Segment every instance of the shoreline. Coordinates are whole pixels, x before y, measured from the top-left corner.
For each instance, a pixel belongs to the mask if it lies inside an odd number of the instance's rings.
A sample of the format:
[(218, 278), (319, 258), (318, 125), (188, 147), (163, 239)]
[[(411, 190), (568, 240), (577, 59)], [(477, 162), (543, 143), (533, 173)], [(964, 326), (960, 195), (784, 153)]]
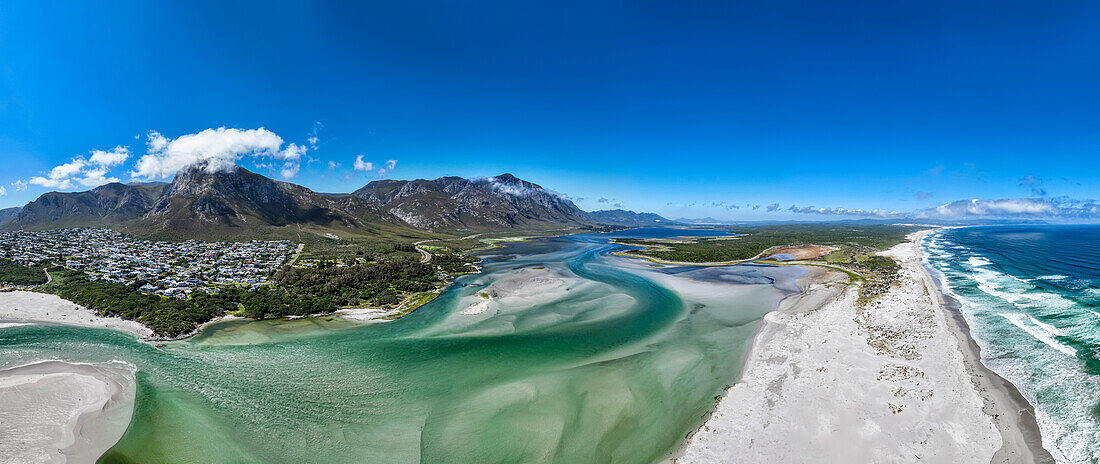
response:
[(91, 310), (53, 294), (17, 290), (0, 293), (0, 323), (11, 326), (29, 324), (55, 324), (115, 330), (131, 334), (142, 340), (147, 340), (154, 336), (152, 330), (137, 322), (116, 317), (100, 316)]
[(920, 242), (927, 230), (911, 234), (908, 241), (880, 254), (889, 255), (899, 262), (899, 283), (885, 295), (861, 308), (854, 303), (858, 286), (845, 283), (828, 270), (809, 271), (798, 283), (804, 292), (784, 298), (776, 309), (764, 316), (736, 382), (721, 395), (700, 426), (673, 455), (670, 462), (801, 462), (828, 459), (849, 462), (892, 461), (905, 457), (944, 462), (1054, 462), (1042, 445), (1033, 410), (1015, 387), (986, 368), (965, 324), (945, 303), (945, 296), (925, 267)]
[[(232, 314), (225, 314), (199, 324), (189, 333), (173, 337), (160, 336), (139, 322), (111, 316), (99, 316), (93, 311), (56, 295), (18, 289), (13, 291), (0, 292), (0, 329), (31, 324), (52, 324), (111, 329), (132, 334), (141, 341), (156, 344), (185, 340), (193, 337), (209, 326), (230, 320), (253, 319)], [(482, 272), (481, 267), (474, 263), (469, 265), (471, 271), (450, 276), (443, 286), (431, 291), (415, 293), (404, 299), (393, 308), (373, 307), (340, 308), (333, 312), (298, 316), (289, 316), (281, 319), (291, 320), (314, 317), (336, 316), (351, 321), (366, 323), (388, 322), (405, 317), (445, 292), (459, 277)], [(510, 237), (494, 239), (489, 248), (499, 247), (496, 242), (505, 241), (521, 242), (534, 238), (553, 237), (586, 232), (564, 229), (559, 234)], [(413, 298), (428, 293), (435, 294), (430, 298), (424, 298), (414, 307), (406, 308)], [(464, 252), (469, 254), (485, 250), (478, 248)], [(466, 239), (484, 235), (479, 233), (461, 238)], [(302, 248), (300, 243), (294, 259), (300, 255)], [(29, 304), (37, 298), (39, 305)], [(37, 306), (49, 305), (46, 309)], [(53, 278), (47, 273), (48, 278)]]
[[(111, 316), (99, 316), (92, 310), (53, 294), (21, 290), (0, 292), (0, 329), (33, 324), (64, 325), (115, 330), (131, 334), (144, 342), (156, 344), (185, 340), (194, 337), (210, 326), (223, 322), (237, 320), (260, 321), (230, 313), (219, 316), (197, 325), (191, 332), (173, 337), (160, 336), (139, 322)], [(401, 301), (394, 308), (368, 307), (340, 308), (332, 312), (278, 318), (288, 320), (335, 316), (346, 320), (367, 323), (389, 322), (406, 316), (443, 293), (461, 276), (480, 273), (480, 267), (472, 266), (473, 271), (451, 277), (444, 286), (431, 291), (414, 293)], [(431, 298), (424, 298), (424, 294), (431, 294)], [(411, 308), (407, 307), (410, 303), (417, 304)], [(419, 296), (421, 301), (411, 301)]]
[[(952, 334), (956, 336), (960, 350), (965, 354), (964, 363), (983, 399), (986, 413), (993, 417), (1004, 443), (994, 456), (992, 462), (1020, 462), (1055, 463), (1053, 456), (1043, 447), (1041, 433), (1035, 417), (1034, 406), (1028, 402), (1016, 386), (987, 367), (981, 360), (981, 349), (971, 334), (969, 325), (960, 309), (960, 303), (945, 290), (943, 282), (930, 269), (925, 255), (921, 249), (920, 260), (920, 269), (935, 303), (948, 317), (953, 324), (949, 324)], [(929, 231), (922, 231), (914, 241), (920, 249), (920, 242)]]

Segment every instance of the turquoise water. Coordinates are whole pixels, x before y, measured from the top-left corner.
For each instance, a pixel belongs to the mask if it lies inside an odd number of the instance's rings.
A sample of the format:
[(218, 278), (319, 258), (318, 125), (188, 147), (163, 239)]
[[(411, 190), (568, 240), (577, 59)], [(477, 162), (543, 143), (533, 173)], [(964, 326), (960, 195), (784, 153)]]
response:
[(1045, 446), (1059, 462), (1100, 463), (1100, 293), (1100, 226), (1015, 226), (1011, 227), (981, 227), (946, 230), (930, 234), (922, 244), (930, 264), (936, 270), (960, 305), (974, 337), (981, 347), (984, 363), (1017, 386), (1035, 407)]
[[(138, 388), (134, 417), (125, 436), (100, 462), (315, 462), (459, 462), (646, 463), (666, 459), (698, 425), (724, 387), (734, 382), (759, 319), (783, 297), (796, 291), (793, 281), (802, 272), (798, 268), (761, 266), (697, 267), (655, 267), (609, 254), (623, 247), (607, 243), (611, 237), (710, 234), (714, 232), (644, 229), (614, 234), (590, 234), (513, 243), (486, 254), (484, 273), (462, 277), (440, 297), (404, 318), (389, 323), (363, 324), (328, 318), (293, 321), (231, 322), (214, 325), (193, 339), (157, 348), (116, 332), (60, 326), (24, 326), (0, 330), (0, 367), (43, 359), (102, 362), (118, 359), (137, 365)], [(496, 294), (492, 307), (480, 314), (462, 314), (486, 290)]]

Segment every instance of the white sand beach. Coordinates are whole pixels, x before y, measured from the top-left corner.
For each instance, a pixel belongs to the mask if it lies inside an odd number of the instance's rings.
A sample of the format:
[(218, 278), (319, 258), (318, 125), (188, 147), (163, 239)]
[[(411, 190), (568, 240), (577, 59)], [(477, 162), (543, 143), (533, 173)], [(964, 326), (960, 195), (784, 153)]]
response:
[(0, 429), (0, 462), (25, 464), (40, 463), (93, 463), (122, 437), (133, 413), (135, 386), (133, 366), (120, 362), (107, 364), (81, 364), (58, 361), (44, 361), (0, 370)]
[(152, 336), (152, 331), (138, 322), (125, 320), (120, 318), (99, 316), (93, 311), (54, 295), (23, 291), (0, 292), (0, 324), (25, 323), (49, 323), (73, 325), (96, 328), (106, 328), (131, 333), (140, 338)]
[(711, 417), (691, 438), (675, 461), (679, 463), (922, 462), (1042, 462), (1050, 457), (1038, 444), (1038, 428), (1027, 421), (1028, 407), (1014, 390), (980, 364), (976, 349), (948, 312), (933, 281), (921, 264), (918, 232), (907, 242), (882, 253), (896, 258), (901, 266), (900, 281), (888, 293), (862, 308), (856, 306), (857, 289), (843, 284), (843, 276), (836, 272), (812, 271), (800, 281), (804, 293), (785, 299), (779, 308), (766, 316), (740, 379), (720, 401)]

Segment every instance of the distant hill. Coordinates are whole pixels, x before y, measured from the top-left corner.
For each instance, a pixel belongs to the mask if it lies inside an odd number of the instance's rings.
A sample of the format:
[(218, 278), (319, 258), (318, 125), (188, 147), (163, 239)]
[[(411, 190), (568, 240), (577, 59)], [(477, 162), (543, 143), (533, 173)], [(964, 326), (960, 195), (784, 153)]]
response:
[(588, 216), (565, 197), (509, 174), (494, 177), (469, 179), (458, 177), (444, 177), (433, 180), (383, 180), (375, 181), (352, 193), (352, 196), (369, 200), (414, 227), (430, 231), (483, 231), (505, 229), (531, 229), (546, 230), (593, 225)]
[(74, 227), (108, 227), (140, 237), (171, 239), (204, 239), (301, 238), (308, 235), (332, 237), (425, 237), (434, 232), (460, 234), (468, 232), (517, 231), (546, 231), (590, 228), (608, 225), (632, 227), (667, 224), (671, 222), (657, 215), (620, 210), (585, 213), (564, 196), (508, 174), (487, 178), (445, 177), (433, 180), (377, 180), (350, 194), (319, 193), (298, 185), (274, 180), (239, 167), (224, 171), (210, 172), (200, 165), (178, 172), (171, 183), (108, 184), (83, 192), (48, 192), (20, 209), (2, 210), (12, 219), (0, 223), (1, 230), (37, 230)]
[(35, 200), (25, 205), (13, 219), (2, 226), (6, 229), (43, 229), (92, 226), (103, 227), (121, 224), (138, 219), (148, 212), (164, 190), (165, 185), (130, 185), (118, 183), (111, 183), (83, 192), (68, 193), (56, 192), (45, 193)]
[(679, 221), (672, 221), (654, 213), (637, 213), (633, 211), (618, 209), (613, 210), (605, 210), (595, 211), (587, 213), (592, 222), (608, 225), (630, 227), (660, 226), (673, 225), (677, 225)]
[(10, 208), (0, 209), (0, 225), (4, 224), (13, 219), (22, 209), (22, 207), (12, 207)]
[(228, 171), (208, 172), (202, 167), (192, 167), (178, 173), (171, 183), (131, 184), (112, 183), (84, 192), (67, 193), (55, 192), (46, 193), (27, 205), (10, 221), (0, 227), (6, 230), (37, 230), (71, 227), (110, 227), (136, 236), (172, 239), (218, 239), (291, 238), (314, 234), (385, 236), (396, 235), (419, 236), (423, 234), (369, 202), (349, 197), (328, 197), (294, 184), (279, 182), (238, 167)]
[(298, 227), (308, 227), (307, 232), (379, 235), (413, 231), (402, 221), (386, 213), (372, 203), (349, 197), (333, 197), (320, 194), (299, 185), (276, 181), (236, 166), (227, 172), (208, 172), (201, 168), (190, 168), (178, 173), (159, 198), (139, 221), (126, 227), (143, 235), (200, 237), (209, 238), (242, 237), (280, 235), (297, 234)]
[(679, 218), (674, 221), (684, 224), (697, 225), (719, 225), (740, 224), (744, 224), (746, 221), (719, 220), (712, 217), (705, 217), (703, 218), (690, 219), (688, 218)]

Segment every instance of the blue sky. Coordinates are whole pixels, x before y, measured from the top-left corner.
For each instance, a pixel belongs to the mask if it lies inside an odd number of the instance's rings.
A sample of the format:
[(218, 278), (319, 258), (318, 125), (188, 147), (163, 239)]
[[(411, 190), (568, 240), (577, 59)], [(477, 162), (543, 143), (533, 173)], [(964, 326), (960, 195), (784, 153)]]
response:
[[(1100, 90), (1100, 4), (1093, 2), (640, 2), (409, 2), (375, 3), (114, 2), (86, 3), (3, 2), (0, 6), (0, 172), (0, 206), (19, 206), (54, 188), (25, 183), (81, 156), (88, 172), (126, 181), (148, 149), (150, 130), (169, 141), (221, 127), (271, 132), (282, 141), (263, 158), (245, 157), (240, 164), (277, 178), (293, 163), (292, 181), (325, 192), (349, 192), (376, 178), (390, 159), (396, 163), (381, 176), (400, 179), (513, 174), (571, 196), (584, 210), (621, 206), (665, 215), (738, 219), (820, 219), (827, 215), (792, 213), (788, 207), (916, 211), (963, 199), (1068, 198), (1074, 201), (1100, 197)], [(117, 164), (92, 164), (93, 151), (121, 146), (131, 151)], [(353, 169), (359, 156), (375, 168), (368, 172)], [(284, 156), (291, 142), (302, 152), (295, 160)], [(778, 204), (777, 212), (748, 206)]]

